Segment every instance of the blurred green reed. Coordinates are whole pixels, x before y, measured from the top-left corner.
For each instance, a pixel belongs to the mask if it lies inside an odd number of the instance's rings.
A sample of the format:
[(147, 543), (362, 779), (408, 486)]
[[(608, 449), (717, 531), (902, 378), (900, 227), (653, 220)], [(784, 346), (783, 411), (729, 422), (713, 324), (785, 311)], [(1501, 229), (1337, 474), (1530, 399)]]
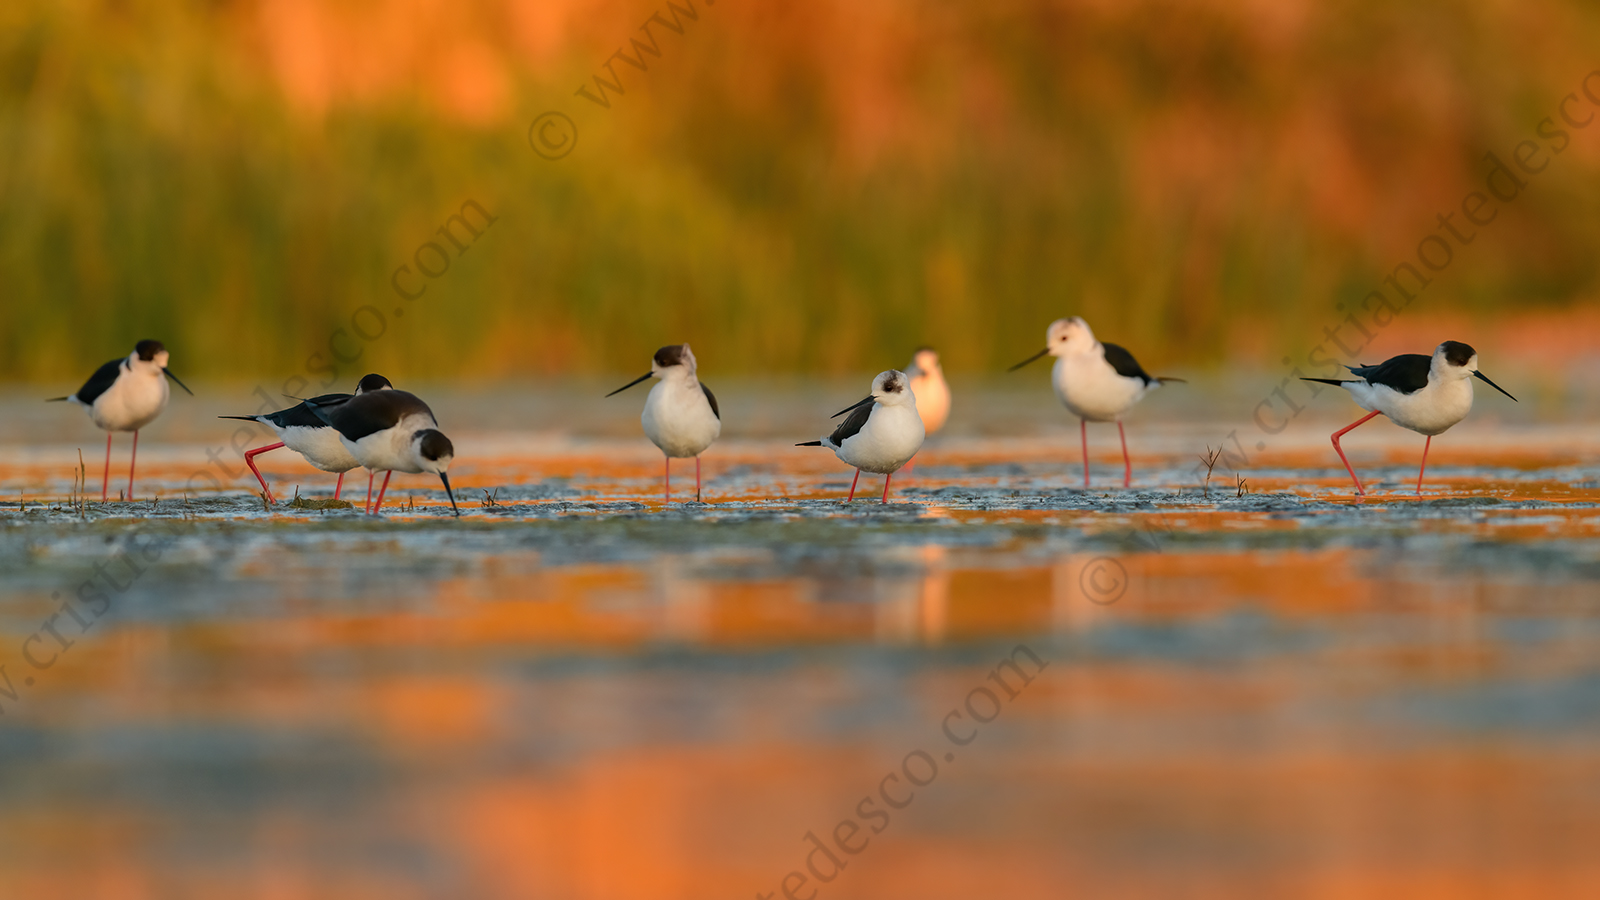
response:
[[(665, 35), (648, 75), (617, 65), (630, 89), (606, 111), (572, 95), (651, 11), (653, 0), (597, 6), (570, 30), (557, 59), (525, 67), (517, 44), (486, 12), (478, 45), (511, 72), (514, 100), (498, 122), (471, 126), (404, 89), (310, 115), (293, 103), (251, 40), (256, 4), (11, 0), (0, 23), (0, 379), (73, 380), (147, 335), (166, 340), (183, 375), (251, 378), (295, 374), (362, 305), (384, 312), (388, 331), (345, 371), (377, 369), (406, 379), (635, 370), (656, 345), (687, 339), (717, 372), (866, 372), (904, 363), (922, 342), (942, 347), (950, 369), (995, 370), (1035, 350), (1050, 318), (1082, 313), (1103, 337), (1134, 345), (1150, 366), (1213, 364), (1238, 347), (1270, 347), (1263, 364), (1313, 343), (1435, 227), (1433, 218), (1481, 180), (1484, 151), (1506, 155), (1600, 59), (1600, 16), (1592, 6), (1353, 2), (1289, 13), (1155, 2), (1113, 10), (1039, 2), (940, 7), (894, 2), (861, 14), (849, 3), (704, 7), (684, 36)], [(1600, 274), (1600, 124), (1574, 143), (1413, 308), (1478, 312), (1594, 301)], [(389, 276), (469, 198), (500, 218), (414, 303), (396, 297)], [(525, 128), (545, 108), (570, 112), (582, 132), (575, 154), (552, 164), (529, 152)]]

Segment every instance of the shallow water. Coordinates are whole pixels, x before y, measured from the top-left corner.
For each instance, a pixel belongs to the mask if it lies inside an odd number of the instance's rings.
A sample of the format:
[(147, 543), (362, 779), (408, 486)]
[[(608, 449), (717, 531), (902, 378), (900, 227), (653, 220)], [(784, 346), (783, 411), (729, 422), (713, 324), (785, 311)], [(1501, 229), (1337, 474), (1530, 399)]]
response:
[[(1600, 473), (1590, 429), (1556, 420), (1470, 421), (1435, 443), (1421, 498), (1413, 494), (1420, 440), (1397, 429), (1356, 431), (1345, 443), (1374, 496), (1359, 505), (1326, 440), (1335, 418), (1295, 427), (1239, 472), (1220, 465), (1206, 485), (1194, 453), (1220, 435), (1204, 409), (1130, 425), (1135, 487), (1122, 490), (1114, 433), (1094, 430), (1093, 490), (1083, 491), (1073, 426), (1022, 426), (1028, 400), (1002, 395), (930, 447), (882, 505), (876, 478), (846, 507), (849, 469), (775, 436), (815, 410), (791, 410), (731, 434), (706, 457), (706, 504), (684, 503), (694, 468), (678, 463), (671, 505), (660, 500), (659, 458), (624, 426), (514, 431), (486, 414), (466, 416), (453, 477), (464, 516), (454, 520), (437, 482), (398, 475), (380, 519), (351, 510), (269, 510), (244, 487), (194, 489), (204, 422), (182, 417), (141, 448), (137, 503), (72, 502), (77, 434), (0, 445), (0, 803), (0, 895), (39, 897), (782, 897), (785, 876), (796, 896), (855, 898), (1091, 897), (1589, 896), (1600, 884), (1592, 843), (1600, 823)], [(280, 452), (258, 458), (279, 493), (326, 496), (333, 482)]]

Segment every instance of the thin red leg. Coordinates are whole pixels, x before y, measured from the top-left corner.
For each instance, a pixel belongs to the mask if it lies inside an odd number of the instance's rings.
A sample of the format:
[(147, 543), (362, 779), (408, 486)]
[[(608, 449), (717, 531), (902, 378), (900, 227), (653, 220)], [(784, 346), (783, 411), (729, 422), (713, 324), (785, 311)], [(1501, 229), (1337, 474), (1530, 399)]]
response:
[(884, 493), (883, 491), (882, 503), (886, 504), (889, 493), (890, 485), (890, 481), (892, 477), (892, 473), (886, 475)]
[(263, 488), (269, 504), (275, 503), (269, 488), (262, 475), (253, 462), (253, 456), (283, 447), (283, 443), (279, 442), (251, 450), (246, 452), (244, 456), (247, 465), (257, 478)]
[(369, 481), (365, 500), (364, 501), (364, 512), (371, 512), (371, 507), (373, 481), (375, 476), (375, 472), (369, 469)]
[(389, 481), (392, 476), (392, 471), (386, 471), (386, 477), (379, 490), (376, 502), (369, 513), (376, 515), (381, 507), (383, 500)]
[(695, 456), (696, 474), (696, 502), (702, 502), (701, 460), (699, 456)]
[(670, 503), (670, 457), (664, 457), (664, 502)]
[(336, 485), (336, 490), (334, 498), (335, 501), (339, 500), (342, 487), (342, 483), (345, 473), (340, 473)]
[(1345, 466), (1357, 488), (1358, 495), (1364, 496), (1364, 490), (1342, 450), (1339, 443), (1339, 438), (1346, 433), (1368, 421), (1381, 413), (1374, 411), (1363, 417), (1345, 428), (1334, 433), (1331, 438), (1334, 447)]
[(1125, 489), (1131, 487), (1131, 460), (1128, 454), (1123, 424), (1119, 419), (1118, 424), (1125, 464), (1124, 485)]
[(133, 432), (133, 444), (130, 459), (130, 463), (129, 484), (127, 498), (128, 502), (133, 502), (133, 493), (134, 477), (136, 462), (138, 435), (138, 429)]
[(1089, 468), (1089, 460), (1087, 446), (1086, 420), (1081, 419), (1080, 422), (1082, 440), (1084, 485), (1087, 489), (1090, 485)]
[(1431, 446), (1431, 436), (1428, 436), (1425, 445), (1417, 486), (1417, 494), (1420, 498), (1421, 488), (1426, 467), (1426, 461), (1429, 449)]
[(847, 498), (846, 503), (851, 502), (860, 476), (860, 469), (857, 469), (852, 484), (849, 495)]
[(112, 433), (108, 431), (105, 465), (103, 476), (102, 497), (102, 502), (106, 502), (108, 496), (109, 470), (112, 441)]

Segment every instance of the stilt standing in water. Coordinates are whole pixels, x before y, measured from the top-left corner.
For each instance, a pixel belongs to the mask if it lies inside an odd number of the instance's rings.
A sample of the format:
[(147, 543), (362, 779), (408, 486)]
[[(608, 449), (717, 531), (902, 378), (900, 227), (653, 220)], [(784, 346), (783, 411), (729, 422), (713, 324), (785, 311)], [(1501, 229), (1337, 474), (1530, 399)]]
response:
[(653, 377), (660, 380), (649, 392), (641, 418), (644, 433), (664, 454), (664, 497), (670, 503), (670, 459), (694, 457), (696, 469), (696, 502), (702, 500), (701, 455), (720, 435), (720, 413), (715, 396), (697, 377), (697, 363), (688, 343), (661, 347), (653, 357), (651, 371), (607, 395), (612, 396)]
[(916, 398), (910, 389), (908, 375), (896, 369), (880, 373), (873, 381), (871, 394), (832, 417), (849, 414), (830, 435), (820, 440), (800, 443), (795, 446), (822, 446), (834, 451), (838, 458), (857, 469), (846, 504), (852, 500), (862, 471), (886, 475), (882, 502), (886, 504), (892, 475), (909, 461), (920, 448), (925, 437), (925, 428), (918, 412)]
[(117, 431), (133, 431), (127, 500), (132, 500), (139, 431), (160, 415), (169, 400), (168, 377), (192, 396), (192, 392), (168, 369), (169, 354), (160, 341), (143, 339), (127, 357), (105, 363), (73, 394), (65, 397), (51, 398), (49, 402), (69, 401), (85, 407), (95, 425), (107, 431), (107, 446), (102, 488), (102, 502), (107, 501), (112, 434)]
[(1079, 417), (1083, 456), (1084, 487), (1090, 486), (1086, 422), (1117, 422), (1125, 465), (1124, 488), (1131, 487), (1131, 461), (1121, 418), (1150, 392), (1169, 382), (1184, 382), (1179, 378), (1152, 376), (1146, 373), (1130, 353), (1119, 345), (1097, 341), (1085, 320), (1080, 317), (1058, 319), (1048, 327), (1046, 348), (1008, 370), (1015, 371), (1046, 355), (1057, 357), (1052, 374), (1053, 387), (1059, 399), (1073, 415)]

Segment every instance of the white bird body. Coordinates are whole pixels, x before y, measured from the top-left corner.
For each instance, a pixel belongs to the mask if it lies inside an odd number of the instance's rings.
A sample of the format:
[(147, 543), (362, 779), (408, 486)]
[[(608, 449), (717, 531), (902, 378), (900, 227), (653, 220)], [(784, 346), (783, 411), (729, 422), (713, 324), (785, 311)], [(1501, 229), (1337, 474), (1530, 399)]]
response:
[(940, 430), (948, 419), (951, 406), (951, 393), (944, 377), (937, 353), (930, 348), (922, 348), (915, 353), (912, 364), (905, 370), (910, 382), (910, 388), (916, 399), (917, 410), (925, 429), (926, 434), (930, 436)]
[(322, 471), (340, 474), (362, 466), (352, 454), (336, 431), (329, 427), (292, 426), (281, 426), (268, 422), (267, 424), (275, 433), (284, 446), (301, 455), (314, 467)]
[(679, 365), (664, 369), (649, 393), (641, 417), (641, 423), (646, 436), (669, 458), (690, 458), (700, 456), (720, 435), (721, 422), (691, 367)]
[(375, 472), (390, 471), (410, 474), (437, 473), (448, 468), (448, 459), (441, 468), (436, 461), (424, 459), (415, 436), (420, 432), (438, 429), (438, 424), (431, 412), (412, 412), (402, 416), (396, 424), (354, 440), (341, 434), (340, 440), (346, 450), (362, 466)]
[(1439, 435), (1464, 419), (1471, 411), (1474, 395), (1470, 372), (1463, 367), (1442, 374), (1434, 364), (1426, 386), (1411, 393), (1404, 393), (1388, 385), (1363, 380), (1346, 382), (1342, 385), (1361, 408), (1382, 414), (1400, 426), (1427, 436)]
[(170, 393), (163, 367), (152, 360), (140, 360), (136, 352), (120, 362), (120, 370), (114, 383), (91, 402), (84, 402), (75, 394), (69, 400), (85, 408), (96, 426), (106, 431), (138, 431), (156, 419), (168, 404)]
[(841, 461), (864, 471), (876, 474), (891, 474), (904, 466), (918, 451), (925, 439), (926, 429), (918, 413), (916, 401), (909, 396), (905, 402), (891, 405), (876, 401), (870, 408), (866, 421), (856, 433), (835, 444), (831, 437), (823, 438), (823, 445), (833, 450)]

